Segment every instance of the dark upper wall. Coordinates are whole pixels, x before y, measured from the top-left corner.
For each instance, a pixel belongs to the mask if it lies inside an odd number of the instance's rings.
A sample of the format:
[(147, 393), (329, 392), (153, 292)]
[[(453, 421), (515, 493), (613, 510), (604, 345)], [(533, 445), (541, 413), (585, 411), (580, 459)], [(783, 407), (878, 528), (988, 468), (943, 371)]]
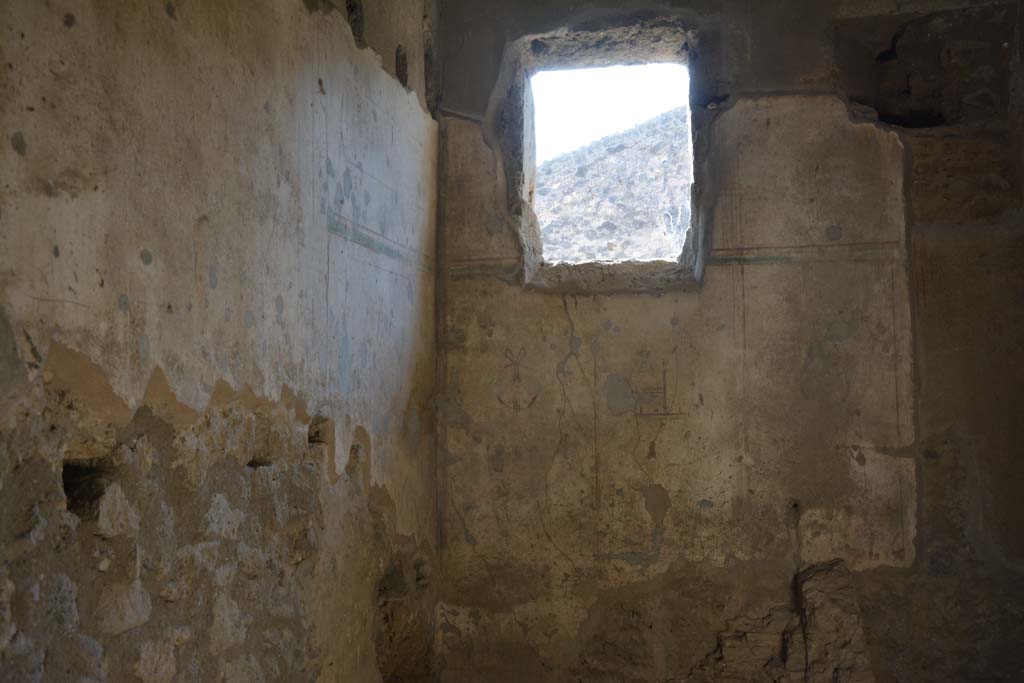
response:
[[(679, 1), (657, 3), (638, 0), (627, 2), (594, 1), (554, 2), (539, 0), (511, 3), (496, 0), (441, 0), (444, 74), (442, 106), (453, 112), (473, 116), (482, 116), (499, 70), (504, 44), (526, 35), (554, 30), (565, 26), (610, 23), (645, 14), (673, 14), (691, 22), (702, 34), (702, 53), (714, 91), (713, 95), (781, 91), (845, 91), (832, 36), (838, 25), (866, 18), (873, 39), (888, 40), (893, 34), (886, 29), (894, 20), (877, 21), (876, 17), (911, 16), (937, 11), (994, 5), (1014, 6), (1013, 2), (969, 2), (961, 0), (926, 0), (904, 3), (863, 0), (795, 0), (783, 3), (751, 3), (738, 0), (719, 2)], [(1014, 25), (1012, 18), (1003, 22), (1008, 28)]]

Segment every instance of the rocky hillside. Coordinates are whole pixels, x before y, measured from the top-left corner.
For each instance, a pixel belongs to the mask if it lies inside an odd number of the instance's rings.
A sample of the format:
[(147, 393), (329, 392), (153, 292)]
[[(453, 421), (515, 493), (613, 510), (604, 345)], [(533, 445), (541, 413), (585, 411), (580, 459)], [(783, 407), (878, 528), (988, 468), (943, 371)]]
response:
[(534, 208), (541, 228), (544, 259), (550, 263), (569, 262), (676, 259), (679, 254), (690, 219), (690, 194), (692, 171), (688, 108), (677, 108), (626, 131), (603, 138), (585, 147), (549, 160), (537, 169)]

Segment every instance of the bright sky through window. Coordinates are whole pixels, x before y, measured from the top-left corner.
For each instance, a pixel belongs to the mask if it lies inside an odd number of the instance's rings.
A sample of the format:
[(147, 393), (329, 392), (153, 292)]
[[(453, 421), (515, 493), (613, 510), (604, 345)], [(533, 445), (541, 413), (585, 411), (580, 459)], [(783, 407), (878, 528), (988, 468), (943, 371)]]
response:
[(681, 64), (655, 64), (541, 72), (532, 77), (535, 134), (537, 153), (532, 204), (540, 231), (543, 259), (549, 263), (568, 263), (642, 261), (674, 261), (681, 255), (690, 221), (690, 199), (693, 180), (688, 98), (690, 85), (686, 68)]
[(609, 135), (626, 130), (666, 112), (687, 105), (689, 92), (688, 71), (684, 65), (671, 63), (651, 64), (537, 72), (531, 79), (535, 120), (536, 162), (538, 166), (550, 159), (579, 148)]

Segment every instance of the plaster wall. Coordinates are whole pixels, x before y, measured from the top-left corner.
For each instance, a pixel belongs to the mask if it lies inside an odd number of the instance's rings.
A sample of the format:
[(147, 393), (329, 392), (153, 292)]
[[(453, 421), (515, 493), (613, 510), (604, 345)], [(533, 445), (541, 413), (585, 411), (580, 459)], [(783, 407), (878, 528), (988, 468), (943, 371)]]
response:
[[(447, 305), (446, 499), (444, 564), (451, 605), (442, 618), (481, 639), (480, 629), (521, 627), (541, 641), (540, 659), (558, 659), (591, 614), (597, 594), (670, 573), (735, 574), (734, 565), (761, 565), (760, 580), (775, 575), (781, 600), (791, 574), (804, 564), (844, 557), (852, 567), (908, 566), (914, 561), (915, 477), (913, 461), (899, 451), (913, 441), (909, 312), (904, 244), (903, 149), (895, 135), (868, 124), (853, 124), (838, 99), (789, 97), (740, 99), (713, 128), (721, 188), (706, 281), (700, 293), (593, 297), (523, 291), (477, 273), (449, 283)], [(650, 681), (691, 666), (715, 646), (711, 630), (704, 641), (650, 660)], [(772, 607), (741, 583), (710, 619), (726, 619), (729, 612)], [(499, 613), (481, 624), (470, 616), (479, 600)], [(823, 184), (843, 191), (820, 193)]]
[[(423, 3), (366, 3), (365, 47), (358, 47), (343, 12), (330, 3), (288, 1), (5, 3), (0, 18), (0, 337), (4, 412), (0, 453), (0, 646), (2, 680), (280, 680), (369, 681), (421, 675), (430, 665), (436, 526), (431, 396), (434, 368), (434, 254), (436, 125), (424, 108)], [(408, 51), (410, 91), (390, 75), (397, 43)]]

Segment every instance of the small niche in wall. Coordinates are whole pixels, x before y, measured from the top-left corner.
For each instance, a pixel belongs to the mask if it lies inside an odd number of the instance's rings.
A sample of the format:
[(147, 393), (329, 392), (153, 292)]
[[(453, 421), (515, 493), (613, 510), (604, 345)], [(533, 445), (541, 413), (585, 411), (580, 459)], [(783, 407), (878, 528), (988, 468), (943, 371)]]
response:
[(62, 484), (67, 503), (67, 510), (83, 520), (95, 519), (98, 513), (99, 503), (110, 481), (111, 468), (108, 464), (94, 460), (73, 460), (64, 462), (62, 466)]

